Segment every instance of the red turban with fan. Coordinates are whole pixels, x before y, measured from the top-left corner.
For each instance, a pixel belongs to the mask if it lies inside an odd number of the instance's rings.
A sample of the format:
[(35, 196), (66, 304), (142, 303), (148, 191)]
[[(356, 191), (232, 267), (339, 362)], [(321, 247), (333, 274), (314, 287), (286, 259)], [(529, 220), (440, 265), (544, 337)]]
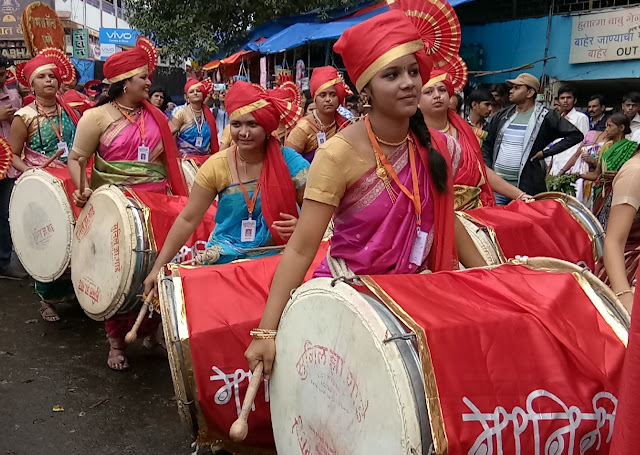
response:
[(428, 82), (433, 63), (424, 50), (425, 46), (420, 34), (411, 21), (402, 11), (394, 10), (379, 15), (347, 29), (334, 45), (334, 50), (341, 55), (351, 80), (355, 82), (357, 90), (361, 91), (380, 70), (393, 61), (406, 55), (415, 54), (419, 65), (423, 83)]
[(262, 87), (242, 81), (236, 81), (226, 95), (225, 104), (232, 122), (245, 114), (252, 114), (258, 123), (267, 132), (267, 152), (265, 156), (259, 182), (262, 213), (272, 236), (276, 244), (283, 245), (288, 240), (281, 237), (277, 230), (272, 228), (273, 222), (281, 218), (280, 213), (287, 213), (293, 216), (298, 217), (296, 193), (287, 165), (282, 154), (280, 143), (271, 133), (276, 130), (281, 122), (286, 125), (296, 121), (301, 117), (302, 111), (300, 107), (289, 102), (269, 95)]

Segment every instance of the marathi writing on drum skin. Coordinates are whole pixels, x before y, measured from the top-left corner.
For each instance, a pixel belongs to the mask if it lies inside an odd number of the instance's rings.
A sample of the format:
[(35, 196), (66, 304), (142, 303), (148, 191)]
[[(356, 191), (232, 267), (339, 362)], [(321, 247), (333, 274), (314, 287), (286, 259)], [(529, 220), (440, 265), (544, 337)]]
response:
[[(236, 406), (237, 414), (239, 417), (241, 410), (241, 401), (239, 393), (239, 386), (246, 380), (248, 382), (252, 376), (252, 372), (241, 369), (236, 369), (234, 373), (227, 374), (219, 368), (213, 365), (212, 369), (216, 375), (209, 376), (211, 382), (220, 380), (224, 382), (224, 385), (214, 394), (214, 401), (216, 405), (226, 405), (231, 399), (233, 396)], [(269, 382), (266, 378), (264, 381), (265, 397), (265, 402), (269, 403)], [(255, 411), (255, 404), (252, 405), (252, 410)]]
[(83, 277), (79, 280), (78, 289), (79, 291), (91, 298), (94, 303), (97, 303), (99, 300), (100, 292), (100, 288), (88, 278)]
[(115, 272), (121, 272), (120, 255), (120, 227), (118, 223), (117, 223), (112, 226), (111, 230), (111, 250), (114, 268)]
[[(298, 416), (294, 421), (292, 428), (292, 433), (296, 435), (301, 453), (303, 455), (311, 455), (312, 453), (315, 455), (337, 455), (337, 451), (329, 445), (323, 437), (312, 427), (308, 425), (308, 428), (313, 434), (314, 443), (310, 443), (306, 428), (303, 424), (302, 417)], [(313, 451), (311, 450), (313, 446)]]
[(79, 225), (76, 226), (75, 236), (78, 241), (82, 240), (87, 234), (90, 230), (95, 213), (94, 205), (91, 205), (88, 210), (86, 216), (81, 220)]
[[(479, 422), (482, 426), (483, 430), (469, 451), (468, 455), (484, 454), (489, 455), (505, 453), (503, 447), (503, 432), (512, 424), (515, 449), (514, 455), (525, 453), (552, 455), (573, 454), (577, 430), (584, 422), (590, 422), (590, 428), (595, 422), (595, 428), (582, 436), (579, 442), (579, 453), (583, 454), (592, 448), (599, 450), (603, 442), (609, 443), (612, 438), (618, 398), (607, 392), (601, 392), (595, 395), (592, 400), (593, 413), (584, 412), (576, 406), (568, 406), (555, 395), (547, 391), (540, 389), (530, 393), (526, 400), (526, 410), (517, 406), (510, 412), (498, 405), (493, 412), (483, 413), (466, 397), (462, 399), (472, 412), (461, 416), (464, 422)], [(540, 423), (555, 421), (568, 423), (552, 433), (544, 443), (544, 451), (541, 452)], [(533, 448), (526, 446), (523, 450), (521, 438), (529, 426), (530, 422), (533, 433)], [(551, 406), (558, 408), (558, 412), (538, 412), (534, 410), (534, 401), (538, 409), (543, 403), (547, 403), (547, 409)], [(608, 423), (608, 432), (604, 441), (600, 430)], [(568, 435), (568, 442), (564, 439)]]
[[(358, 422), (362, 422), (366, 415), (368, 407), (368, 399), (365, 399), (361, 390), (355, 373), (346, 368), (345, 373), (345, 362), (343, 358), (333, 350), (323, 346), (315, 345), (310, 341), (305, 341), (303, 352), (296, 365), (299, 376), (303, 380), (307, 380), (309, 373), (310, 366), (317, 366), (323, 368), (331, 379), (341, 381), (346, 388), (355, 412), (355, 417)], [(332, 388), (335, 390), (340, 386), (336, 386)], [(319, 373), (315, 376), (321, 376)]]
[(48, 240), (52, 236), (55, 231), (53, 226), (50, 222), (49, 224), (43, 227), (38, 229), (34, 229), (32, 234), (35, 244), (40, 244)]

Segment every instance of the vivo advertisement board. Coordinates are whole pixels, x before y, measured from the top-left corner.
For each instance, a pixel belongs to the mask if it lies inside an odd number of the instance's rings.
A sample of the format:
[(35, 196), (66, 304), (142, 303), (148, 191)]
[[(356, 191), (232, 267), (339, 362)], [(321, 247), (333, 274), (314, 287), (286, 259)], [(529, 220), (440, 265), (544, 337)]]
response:
[(131, 46), (135, 46), (136, 40), (139, 35), (137, 31), (129, 29), (107, 28), (100, 28), (99, 33), (99, 40), (101, 44), (107, 44)]

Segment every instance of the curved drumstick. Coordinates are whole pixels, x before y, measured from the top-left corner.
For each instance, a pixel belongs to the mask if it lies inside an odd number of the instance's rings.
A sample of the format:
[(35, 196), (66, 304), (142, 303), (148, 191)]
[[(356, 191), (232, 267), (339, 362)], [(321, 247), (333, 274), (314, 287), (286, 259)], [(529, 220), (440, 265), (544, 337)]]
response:
[(129, 344), (133, 342), (137, 339), (137, 332), (151, 304), (151, 302), (155, 294), (155, 290), (152, 290), (147, 297), (143, 303), (139, 313), (133, 326), (130, 331), (126, 334), (125, 339), (125, 343)]
[(247, 389), (247, 391), (239, 417), (232, 425), (229, 432), (231, 439), (235, 442), (240, 442), (244, 440), (248, 433), (248, 424), (247, 419), (255, 398), (262, 378), (263, 366), (263, 362), (259, 361), (255, 368)]
[(51, 157), (41, 166), (39, 167), (42, 169), (46, 169), (52, 162), (56, 160), (63, 154), (63, 150), (59, 150)]
[(79, 191), (80, 195), (83, 195), (86, 187), (86, 167), (87, 161), (85, 157), (79, 157), (78, 161), (80, 168), (80, 182)]

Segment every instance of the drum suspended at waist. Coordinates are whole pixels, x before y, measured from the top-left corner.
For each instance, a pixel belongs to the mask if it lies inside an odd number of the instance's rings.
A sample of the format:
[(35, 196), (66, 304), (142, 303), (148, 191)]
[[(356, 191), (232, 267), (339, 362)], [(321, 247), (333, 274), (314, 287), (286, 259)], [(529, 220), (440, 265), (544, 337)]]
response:
[[(184, 197), (132, 190), (106, 184), (94, 192), (78, 217), (74, 233), (71, 254), (71, 276), (78, 301), (89, 317), (98, 320), (108, 319), (117, 313), (127, 313), (140, 307), (144, 280), (150, 271), (171, 227), (188, 200)], [(215, 208), (211, 207), (207, 212), (202, 222), (173, 260), (180, 262), (192, 259), (198, 251), (203, 250), (214, 227)]]
[(619, 385), (630, 319), (609, 289), (589, 272), (555, 259), (531, 259), (529, 264), (507, 264), (493, 268), (429, 274), (362, 277), (366, 287), (355, 288), (340, 281), (323, 278), (310, 281), (295, 291), (282, 316), (276, 340), (276, 365), (269, 382), (272, 423), (278, 454), (298, 453), (302, 447), (314, 448), (312, 453), (367, 454), (422, 454), (535, 453), (555, 447), (557, 453), (607, 454), (613, 429)]
[(25, 171), (16, 182), (9, 205), (9, 219), (12, 239), (15, 251), (26, 270), (33, 278), (41, 282), (51, 282), (61, 277), (70, 265), (72, 236), (75, 220), (80, 211), (73, 203), (72, 194), (76, 190), (67, 168), (53, 168), (43, 169), (37, 168)]
[[(281, 257), (277, 255), (253, 260), (240, 260), (229, 264), (193, 267), (172, 265), (169, 271), (163, 271), (158, 284), (163, 325), (179, 414), (200, 444), (215, 443), (236, 454), (275, 454), (270, 414), (268, 389), (261, 386), (249, 419), (249, 434), (243, 444), (234, 444), (228, 437), (230, 427), (237, 418), (251, 376), (243, 353), (251, 340), (250, 331), (257, 326), (262, 315), (272, 279)], [(326, 256), (329, 242), (323, 242), (305, 279), (311, 279), (313, 272)]]
[(517, 256), (544, 257), (552, 257), (574, 263), (584, 262), (591, 270), (595, 270), (595, 264), (602, 256), (604, 241), (604, 230), (593, 214), (575, 198), (561, 193), (544, 193), (536, 196), (536, 201), (531, 202), (515, 201), (506, 206), (478, 208), (464, 212), (457, 212), (458, 217), (466, 228), (481, 253), (489, 265), (497, 265)]

